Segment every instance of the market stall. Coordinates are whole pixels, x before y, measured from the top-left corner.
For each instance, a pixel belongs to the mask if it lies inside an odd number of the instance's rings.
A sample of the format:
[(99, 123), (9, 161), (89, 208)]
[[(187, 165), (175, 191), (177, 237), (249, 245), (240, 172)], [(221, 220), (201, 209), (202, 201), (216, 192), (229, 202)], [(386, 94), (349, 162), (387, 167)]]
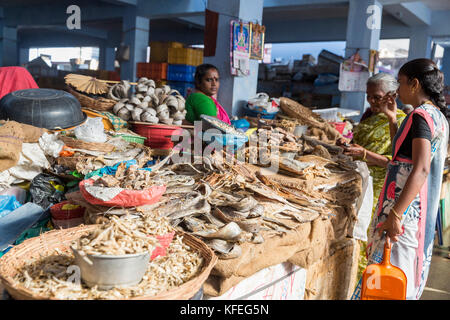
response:
[[(368, 169), (364, 162), (354, 161), (335, 144), (343, 131), (302, 105), (288, 98), (272, 99), (265, 95), (248, 102), (256, 116), (232, 120), (232, 126), (214, 118), (202, 116), (202, 129), (182, 124), (186, 114), (184, 97), (176, 90), (147, 78), (141, 78), (135, 83), (124, 81), (117, 83), (71, 75), (66, 78), (67, 92), (44, 92), (48, 99), (68, 99), (72, 106), (73, 117), (63, 116), (49, 124), (37, 124), (37, 119), (15, 119), (10, 106), (19, 102), (27, 92), (0, 100), (0, 113), (5, 120), (0, 133), (15, 143), (11, 150), (0, 150), (2, 203), (7, 209), (0, 216), (0, 228), (8, 231), (8, 237), (1, 241), (0, 278), (9, 295), (17, 299), (190, 299), (203, 289), (204, 299), (254, 298), (261, 289), (279, 291), (280, 282), (295, 274), (300, 274), (290, 287), (297, 292), (283, 298), (308, 299), (348, 299), (355, 285), (359, 248), (357, 239), (364, 239), (372, 205)], [(81, 278), (75, 279), (65, 270), (73, 264), (79, 268)], [(275, 115), (263, 118), (259, 107), (266, 107)], [(26, 206), (36, 214), (25, 216), (22, 212)], [(48, 110), (56, 111), (58, 104), (49, 103)], [(24, 128), (35, 134), (31, 139), (24, 132)], [(182, 137), (179, 143), (171, 140), (173, 136)], [(137, 275), (136, 279), (125, 279), (131, 274)], [(111, 257), (122, 257), (121, 263)]]

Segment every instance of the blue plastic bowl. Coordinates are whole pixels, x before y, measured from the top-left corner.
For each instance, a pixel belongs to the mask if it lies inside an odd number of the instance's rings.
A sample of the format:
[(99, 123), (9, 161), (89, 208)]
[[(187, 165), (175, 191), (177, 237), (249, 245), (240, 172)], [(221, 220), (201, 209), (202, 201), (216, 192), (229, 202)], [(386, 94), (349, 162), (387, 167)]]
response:
[(269, 113), (265, 110), (257, 111), (259, 110), (253, 110), (251, 109), (247, 106), (245, 106), (244, 109), (245, 116), (246, 115), (250, 117), (258, 117), (259, 114), (261, 118), (266, 119), (274, 119), (276, 116), (278, 112), (270, 113)]

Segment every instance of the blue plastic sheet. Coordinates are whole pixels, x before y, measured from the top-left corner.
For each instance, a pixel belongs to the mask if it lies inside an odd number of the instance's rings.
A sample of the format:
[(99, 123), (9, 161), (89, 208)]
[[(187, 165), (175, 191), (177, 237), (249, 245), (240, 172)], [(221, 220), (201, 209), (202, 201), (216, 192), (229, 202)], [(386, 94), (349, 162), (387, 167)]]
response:
[[(98, 176), (102, 177), (104, 175), (115, 175), (116, 172), (118, 167), (121, 163), (126, 163), (126, 167), (127, 169), (132, 165), (136, 165), (137, 163), (138, 162), (134, 159), (131, 160), (118, 162), (113, 166), (106, 166), (102, 168), (92, 172), (88, 173), (85, 177), (86, 180), (94, 176)], [(151, 168), (141, 168), (138, 170), (144, 170), (151, 171)]]
[(0, 218), (5, 216), (21, 206), (22, 204), (18, 201), (14, 195), (0, 195)]
[(0, 251), (4, 250), (9, 246), (13, 244), (16, 240), (23, 232), (31, 227), (36, 223), (42, 219), (48, 218), (50, 214), (48, 210), (46, 211), (40, 206), (36, 204), (30, 202), (23, 205), (15, 210), (11, 212), (7, 215), (0, 218)]

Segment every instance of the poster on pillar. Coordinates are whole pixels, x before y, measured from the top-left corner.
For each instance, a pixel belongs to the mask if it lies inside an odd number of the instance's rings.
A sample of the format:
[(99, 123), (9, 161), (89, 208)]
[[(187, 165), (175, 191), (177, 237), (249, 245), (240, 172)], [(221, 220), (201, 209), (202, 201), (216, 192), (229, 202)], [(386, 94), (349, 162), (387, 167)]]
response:
[(249, 23), (245, 23), (241, 21), (233, 20), (230, 22), (231, 26), (231, 74), (237, 76), (248, 76), (250, 73), (250, 68), (249, 64), (250, 56), (251, 32), (251, 27)]
[(265, 26), (250, 23), (251, 31), (251, 36), (250, 55), (250, 59), (259, 60), (263, 60), (264, 58), (264, 44), (265, 30)]
[(342, 63), (340, 65), (340, 69), (338, 89), (341, 91), (350, 92), (366, 92), (366, 84), (371, 74), (367, 65), (361, 58), (358, 52), (357, 52)]

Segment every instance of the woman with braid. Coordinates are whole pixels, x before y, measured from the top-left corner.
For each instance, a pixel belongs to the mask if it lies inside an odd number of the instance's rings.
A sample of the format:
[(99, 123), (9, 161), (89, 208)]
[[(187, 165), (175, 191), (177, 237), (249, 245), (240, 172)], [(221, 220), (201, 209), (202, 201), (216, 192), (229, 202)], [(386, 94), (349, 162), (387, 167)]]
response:
[[(385, 96), (386, 102), (380, 104), (390, 123), (390, 131), (392, 139), (392, 160), (386, 158), (385, 163), (387, 172), (385, 180), (369, 231), (368, 250), (368, 264), (381, 263), (385, 237), (389, 237), (392, 244), (391, 253), (391, 263), (403, 270), (407, 278), (407, 299), (419, 299), (423, 291), (427, 279), (432, 253), (434, 236), (443, 171), (449, 135), (449, 127), (447, 117), (447, 108), (443, 94), (444, 84), (443, 74), (431, 59), (415, 59), (404, 64), (399, 71), (398, 77), (399, 87), (397, 92), (402, 103), (412, 105), (414, 109), (397, 128), (397, 106), (393, 96)], [(352, 299), (359, 299), (359, 284)]]

